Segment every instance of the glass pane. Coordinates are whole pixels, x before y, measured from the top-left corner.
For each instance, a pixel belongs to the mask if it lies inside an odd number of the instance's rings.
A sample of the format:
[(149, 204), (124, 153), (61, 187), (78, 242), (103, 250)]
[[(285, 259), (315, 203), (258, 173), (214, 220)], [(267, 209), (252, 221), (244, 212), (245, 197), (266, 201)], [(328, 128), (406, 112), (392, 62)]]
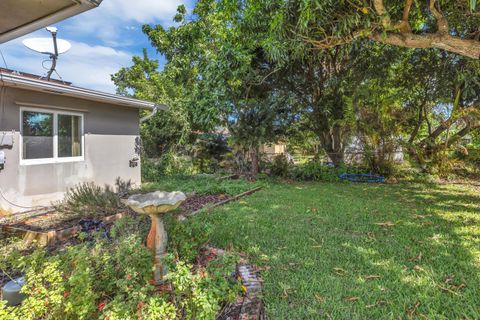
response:
[(64, 115), (58, 114), (58, 157), (75, 157), (82, 156), (81, 133), (81, 117), (72, 115)]
[(24, 111), (22, 112), (23, 136), (23, 159), (32, 159), (53, 158), (53, 114), (44, 112)]

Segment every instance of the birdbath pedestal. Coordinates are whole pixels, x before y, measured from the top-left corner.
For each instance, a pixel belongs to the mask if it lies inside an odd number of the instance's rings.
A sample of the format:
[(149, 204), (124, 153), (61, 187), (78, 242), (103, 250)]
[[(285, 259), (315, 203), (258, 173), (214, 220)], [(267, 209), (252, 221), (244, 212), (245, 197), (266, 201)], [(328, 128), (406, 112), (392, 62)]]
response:
[(133, 195), (129, 197), (126, 203), (131, 209), (140, 214), (146, 214), (150, 216), (151, 220), (151, 227), (147, 239), (147, 247), (153, 250), (155, 255), (154, 260), (155, 269), (154, 270), (154, 280), (156, 285), (161, 284), (166, 271), (161, 260), (166, 253), (167, 243), (167, 234), (164, 227), (162, 215), (177, 208), (187, 197), (181, 192), (167, 192), (157, 191), (149, 193)]

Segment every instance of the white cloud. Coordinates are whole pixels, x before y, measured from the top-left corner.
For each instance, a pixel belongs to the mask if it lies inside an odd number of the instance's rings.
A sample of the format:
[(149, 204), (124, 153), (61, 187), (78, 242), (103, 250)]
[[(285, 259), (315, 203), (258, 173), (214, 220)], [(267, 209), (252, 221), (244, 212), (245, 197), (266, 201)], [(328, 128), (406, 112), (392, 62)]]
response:
[[(71, 41), (72, 45), (71, 50), (64, 54), (60, 55), (56, 69), (64, 81), (72, 82), (74, 85), (112, 93), (115, 92), (115, 87), (109, 76), (115, 73), (121, 68), (131, 64), (131, 53), (104, 46), (96, 45), (93, 46), (85, 43)], [(8, 50), (1, 48), (7, 62), (9, 68), (40, 75), (45, 75), (47, 70), (41, 66), (44, 59), (48, 60), (48, 56), (30, 51), (21, 44), (22, 37), (9, 43)], [(50, 65), (48, 61), (44, 64), (47, 69)]]
[[(59, 28), (59, 37), (66, 39), (72, 43), (72, 50), (60, 56), (57, 67), (58, 72), (64, 80), (79, 86), (113, 93), (116, 89), (110, 79), (111, 74), (116, 73), (120, 68), (131, 65), (131, 58), (134, 54), (141, 55), (142, 47), (149, 45), (145, 37), (141, 32), (141, 26), (148, 23), (161, 24), (167, 27), (173, 24), (173, 17), (178, 6), (183, 3), (190, 8), (194, 0), (104, 0), (98, 8), (85, 12), (57, 24)], [(42, 60), (49, 58), (29, 50), (21, 44), (21, 40), (27, 37), (47, 37), (51, 36), (44, 30), (40, 30), (21, 38), (13, 40), (0, 46), (9, 68), (21, 71), (42, 75), (46, 74), (46, 70), (42, 67)], [(0, 59), (0, 65), (4, 64)]]
[(126, 32), (140, 29), (143, 24), (152, 23), (157, 23), (167, 26), (173, 25), (173, 18), (176, 12), (177, 7), (182, 4), (189, 6), (190, 0), (138, 0), (134, 1), (130, 0), (104, 0), (98, 8), (86, 12), (70, 19), (64, 27), (70, 32), (78, 32), (82, 34), (88, 34), (97, 37), (107, 44), (114, 46), (131, 45), (133, 40), (128, 38)]
[(133, 20), (142, 23), (158, 21), (171, 21), (175, 13), (178, 6), (184, 2), (179, 0), (166, 1), (162, 0), (138, 0), (134, 1), (130, 0), (105, 0), (100, 6), (101, 10), (118, 19), (124, 21), (129, 21)]

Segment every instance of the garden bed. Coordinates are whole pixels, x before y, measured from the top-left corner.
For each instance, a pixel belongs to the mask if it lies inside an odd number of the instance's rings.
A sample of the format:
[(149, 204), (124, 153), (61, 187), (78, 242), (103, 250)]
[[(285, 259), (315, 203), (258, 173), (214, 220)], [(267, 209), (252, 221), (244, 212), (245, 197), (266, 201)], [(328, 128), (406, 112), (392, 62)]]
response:
[[(81, 227), (79, 223), (84, 217), (77, 216), (74, 218), (64, 219), (59, 212), (53, 211), (42, 215), (38, 215), (32, 218), (26, 218), (21, 221), (14, 221), (8, 224), (1, 226), (3, 232), (9, 233), (23, 238), (24, 242), (31, 243), (34, 241), (41, 245), (46, 245), (50, 246), (66, 240), (81, 232)], [(107, 224), (109, 224), (129, 214), (128, 210), (114, 214), (97, 218)]]
[[(7, 233), (13, 234), (22, 238), (27, 244), (35, 241), (39, 244), (45, 246), (51, 246), (69, 239), (77, 234), (81, 231), (80, 221), (84, 219), (95, 219), (103, 221), (107, 225), (130, 214), (134, 214), (129, 208), (122, 207), (115, 213), (109, 213), (101, 212), (94, 217), (79, 215), (70, 215), (56, 210), (52, 208), (39, 210), (21, 214), (17, 217), (13, 217), (0, 224), (1, 230)], [(206, 207), (211, 208), (228, 203), (239, 198), (260, 190), (260, 188), (253, 189), (234, 196), (223, 193), (211, 194), (193, 194), (187, 198), (185, 202), (180, 206), (181, 214), (186, 215), (193, 215), (199, 212)]]

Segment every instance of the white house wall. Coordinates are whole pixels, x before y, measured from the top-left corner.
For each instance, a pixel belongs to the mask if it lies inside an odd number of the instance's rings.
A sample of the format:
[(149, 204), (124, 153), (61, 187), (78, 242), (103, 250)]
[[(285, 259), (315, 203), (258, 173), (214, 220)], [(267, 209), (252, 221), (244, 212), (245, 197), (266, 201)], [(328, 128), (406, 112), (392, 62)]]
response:
[[(129, 161), (140, 155), (136, 154), (139, 133), (139, 123), (138, 109), (105, 104), (61, 96), (54, 94), (41, 93), (12, 88), (7, 88), (2, 101), (0, 99), (0, 133), (14, 131), (14, 144), (12, 149), (0, 149), (5, 153), (6, 159), (5, 169), (0, 170), (0, 209), (13, 212), (26, 210), (30, 207), (50, 205), (52, 201), (60, 200), (65, 191), (79, 183), (92, 181), (100, 185), (108, 185), (113, 186), (117, 177), (126, 180), (130, 180), (135, 184), (140, 184), (140, 164), (135, 167), (129, 167)], [(84, 115), (84, 160), (75, 162), (20, 165), (20, 105), (18, 101), (24, 104), (53, 106), (55, 112), (64, 107), (67, 112), (74, 109)]]

